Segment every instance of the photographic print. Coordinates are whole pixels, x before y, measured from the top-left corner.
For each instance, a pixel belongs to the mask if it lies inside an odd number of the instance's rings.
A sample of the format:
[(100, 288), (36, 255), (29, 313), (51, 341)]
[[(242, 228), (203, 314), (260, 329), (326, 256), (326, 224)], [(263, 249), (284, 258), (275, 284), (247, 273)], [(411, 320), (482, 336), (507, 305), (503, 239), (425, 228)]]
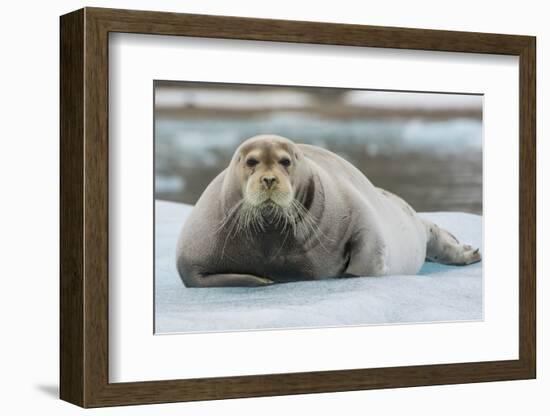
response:
[(483, 95), (433, 92), (366, 90), (322, 87), (258, 85), (176, 81), (154, 81), (155, 334), (332, 327), (483, 320), (482, 167)]
[(536, 38), (528, 36), (173, 13), (85, 7), (60, 17), (60, 399), (84, 407), (97, 407), (532, 379), (536, 375)]

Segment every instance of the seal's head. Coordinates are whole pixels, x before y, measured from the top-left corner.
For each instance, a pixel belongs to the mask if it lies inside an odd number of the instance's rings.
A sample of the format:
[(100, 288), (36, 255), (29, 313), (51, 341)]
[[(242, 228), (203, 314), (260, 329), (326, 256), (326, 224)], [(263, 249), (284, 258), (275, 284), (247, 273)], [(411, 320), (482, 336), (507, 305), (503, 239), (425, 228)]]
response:
[(274, 204), (283, 209), (291, 206), (295, 193), (294, 185), (296, 176), (299, 172), (299, 150), (293, 142), (283, 137), (275, 135), (259, 135), (251, 138), (242, 143), (235, 153), (233, 161), (240, 181), (244, 203), (255, 207), (266, 206)]

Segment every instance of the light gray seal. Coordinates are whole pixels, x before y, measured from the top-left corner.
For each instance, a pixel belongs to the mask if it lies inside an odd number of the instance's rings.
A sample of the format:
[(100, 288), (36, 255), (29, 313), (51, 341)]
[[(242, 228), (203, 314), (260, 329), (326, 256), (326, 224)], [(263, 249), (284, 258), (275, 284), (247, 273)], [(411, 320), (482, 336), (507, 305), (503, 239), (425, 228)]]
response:
[(379, 276), (397, 274), (417, 274), (425, 260), (446, 264), (465, 265), (479, 261), (481, 257), (478, 249), (462, 244), (449, 232), (422, 218), (401, 198), (375, 186), (353, 165), (330, 151), (311, 145), (297, 144), (286, 138), (274, 135), (259, 135), (246, 140), (236, 150), (228, 167), (212, 181), (201, 196), (182, 229), (177, 247), (177, 268), (185, 285), (189, 287), (256, 286), (282, 282), (358, 276)]

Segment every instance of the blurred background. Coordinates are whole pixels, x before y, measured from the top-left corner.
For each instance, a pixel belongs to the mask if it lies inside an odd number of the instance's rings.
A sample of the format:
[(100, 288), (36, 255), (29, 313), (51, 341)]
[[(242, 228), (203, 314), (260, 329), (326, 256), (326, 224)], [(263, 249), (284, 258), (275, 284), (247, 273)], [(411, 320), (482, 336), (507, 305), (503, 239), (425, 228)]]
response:
[(282, 135), (295, 141), (324, 147), (340, 155), (356, 166), (376, 185), (400, 195), (418, 211), (458, 211), (482, 214), (482, 95), (474, 95), (358, 90), (334, 88), (265, 86), (232, 84), (155, 81), (155, 198), (194, 204), (210, 181), (227, 166), (235, 150), (242, 141), (254, 135), (266, 133)]

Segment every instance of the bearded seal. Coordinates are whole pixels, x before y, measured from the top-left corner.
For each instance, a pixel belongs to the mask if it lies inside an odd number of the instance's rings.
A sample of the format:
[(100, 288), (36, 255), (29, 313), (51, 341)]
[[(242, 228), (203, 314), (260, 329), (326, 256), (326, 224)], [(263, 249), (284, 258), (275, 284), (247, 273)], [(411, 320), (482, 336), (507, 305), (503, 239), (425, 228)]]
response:
[(353, 165), (334, 153), (316, 146), (295, 143), (284, 137), (273, 135), (259, 135), (246, 140), (236, 150), (228, 167), (212, 181), (201, 196), (184, 225), (179, 238), (176, 251), (178, 273), (187, 287), (245, 286), (261, 286), (273, 283), (341, 277), (417, 274), (426, 260), (445, 264), (464, 265), (480, 261), (479, 249), (460, 243), (451, 233), (420, 217), (409, 204), (399, 197), (375, 186)]

